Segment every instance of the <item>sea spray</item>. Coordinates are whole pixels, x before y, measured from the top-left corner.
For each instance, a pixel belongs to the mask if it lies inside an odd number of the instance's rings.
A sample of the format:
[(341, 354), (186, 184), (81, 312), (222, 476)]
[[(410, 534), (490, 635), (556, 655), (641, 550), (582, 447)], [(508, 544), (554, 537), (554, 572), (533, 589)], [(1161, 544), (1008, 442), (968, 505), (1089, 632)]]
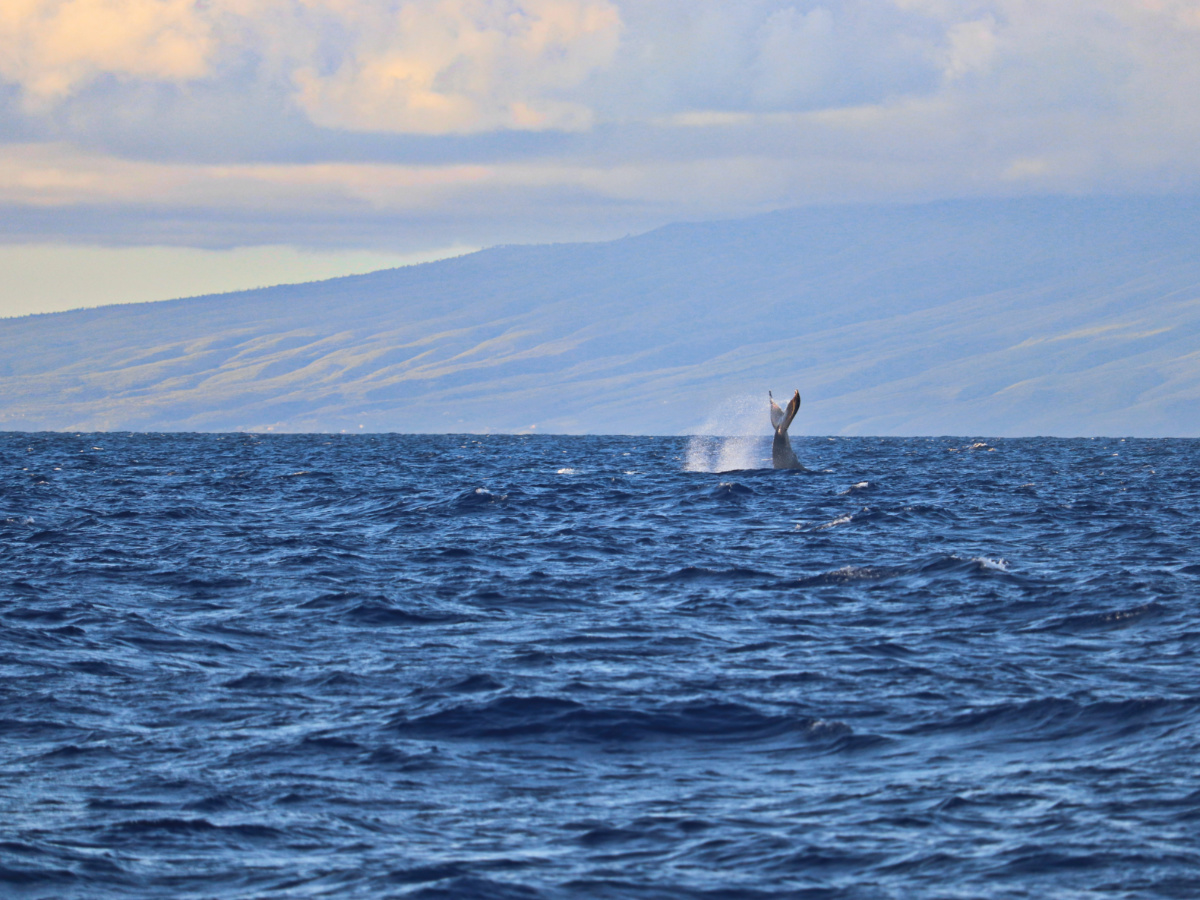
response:
[(743, 394), (726, 399), (713, 410), (703, 424), (692, 431), (685, 454), (684, 470), (698, 472), (718, 472), (771, 467), (769, 427), (769, 408), (765, 398), (754, 394)]

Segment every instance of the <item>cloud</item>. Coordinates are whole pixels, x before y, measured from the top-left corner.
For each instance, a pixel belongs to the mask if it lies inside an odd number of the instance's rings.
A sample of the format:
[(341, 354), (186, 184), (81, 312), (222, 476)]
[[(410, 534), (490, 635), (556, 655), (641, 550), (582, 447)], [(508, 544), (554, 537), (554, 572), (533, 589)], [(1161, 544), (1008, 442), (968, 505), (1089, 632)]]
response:
[[(1200, 5), (1193, 0), (1089, 0), (948, 2), (944, 0), (841, 0), (830, 2), (687, 0), (225, 0), (7, 0), (0, 8), (0, 80), (18, 86), (27, 102), (42, 111), (111, 81), (108, 99), (123, 98), (120, 87), (152, 82), (217, 87), (232, 99), (244, 92), (272, 95), (322, 129), (428, 135), (523, 131), (585, 131), (598, 125), (700, 113), (767, 113), (859, 106), (941, 95), (994, 109), (1093, 111), (1108, 104), (1135, 118), (1141, 108), (1167, 105), (1195, 120), (1200, 84)], [(188, 104), (187, 91), (174, 102)]]
[(906, 11), (888, 2), (845, 0), (823, 3), (750, 0), (735, 4), (713, 0), (656, 0), (646, 3), (624, 3), (620, 10), (626, 26), (617, 60), (584, 86), (603, 118), (656, 117), (702, 111), (741, 112), (797, 111), (884, 101), (890, 97), (931, 91), (937, 88), (939, 72), (936, 56), (944, 29), (923, 13)]
[(771, 13), (760, 28), (760, 40), (753, 64), (752, 92), (756, 105), (770, 107), (789, 106), (797, 100), (819, 94), (837, 70), (838, 62), (834, 47), (834, 18), (828, 9), (821, 6), (803, 13), (792, 6)]
[(35, 221), (43, 238), (109, 223), (133, 242), (172, 229), (173, 240), (219, 243), (222, 226), (234, 240), (330, 242), (403, 232), (445, 244), (611, 236), (673, 219), (733, 215), (804, 203), (1026, 193), (1200, 190), (1200, 1), (1186, 0), (682, 0), (0, 0), (0, 219), (0, 233), (11, 236)]
[(347, 215), (361, 209), (386, 207), (398, 211), (424, 211), (454, 200), (457, 193), (497, 177), (494, 167), (461, 165), (423, 166), (327, 163), (199, 165), (140, 161), (80, 152), (65, 144), (24, 144), (0, 148), (0, 204), (54, 207), (116, 203), (155, 205), (162, 209), (219, 210), (252, 209), (267, 206), (276, 209), (334, 208)]
[(193, 0), (6, 0), (0, 7), (0, 77), (21, 85), (30, 101), (38, 105), (53, 101), (104, 74), (132, 79), (196, 79), (209, 73), (214, 41), (210, 22)]
[(427, 134), (465, 133), (503, 129), (536, 130), (580, 130), (592, 125), (592, 112), (586, 105), (562, 97), (596, 69), (609, 63), (616, 50), (622, 23), (616, 7), (605, 0), (526, 0), (520, 3), (479, 0), (440, 0), (404, 4), (394, 11), (371, 4), (355, 4), (325, 0), (327, 14), (337, 14), (350, 33), (345, 55), (327, 73), (314, 66), (298, 67), (293, 76), (298, 87), (297, 101), (314, 121), (326, 127)]
[(591, 109), (563, 95), (613, 58), (620, 36), (622, 19), (610, 0), (411, 0), (401, 3), (372, 0), (71, 0), (7, 0), (0, 10), (0, 78), (19, 85), (34, 108), (61, 100), (103, 78), (187, 82), (219, 76), (221, 67), (247, 55), (261, 61), (259, 76), (290, 81), (293, 102), (319, 126), (364, 131), (391, 131), (415, 134), (469, 133), (496, 130), (579, 130), (592, 124)]
[(954, 81), (975, 73), (985, 73), (995, 57), (997, 40), (995, 19), (990, 16), (981, 19), (954, 23), (946, 31), (948, 47), (946, 51), (944, 73), (948, 81)]

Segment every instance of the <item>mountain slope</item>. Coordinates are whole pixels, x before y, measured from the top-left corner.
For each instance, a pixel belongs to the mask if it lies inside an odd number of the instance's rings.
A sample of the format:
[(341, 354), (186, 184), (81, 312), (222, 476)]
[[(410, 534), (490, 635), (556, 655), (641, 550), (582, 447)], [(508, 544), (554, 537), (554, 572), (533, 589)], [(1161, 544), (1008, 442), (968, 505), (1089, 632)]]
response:
[(1188, 200), (1041, 200), (792, 210), (738, 221), (677, 225), (610, 243), (495, 248), (452, 260), (334, 280), (213, 296), (0, 320), (0, 429), (287, 430), (457, 431), (520, 430), (673, 433), (695, 427), (726, 397), (799, 387), (806, 400), (793, 433), (899, 433), (1200, 435), (1200, 204)]

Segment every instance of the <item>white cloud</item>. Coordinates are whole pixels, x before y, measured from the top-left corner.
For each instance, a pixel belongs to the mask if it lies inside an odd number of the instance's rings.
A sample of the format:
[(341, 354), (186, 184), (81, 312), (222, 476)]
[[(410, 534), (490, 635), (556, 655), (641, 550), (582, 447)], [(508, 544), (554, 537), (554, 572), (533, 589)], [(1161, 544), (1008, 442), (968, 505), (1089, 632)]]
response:
[(833, 15), (823, 6), (801, 13), (794, 7), (787, 7), (770, 14), (759, 30), (759, 44), (753, 66), (754, 77), (752, 91), (758, 105), (770, 107), (787, 106), (820, 94), (829, 79), (836, 76), (838, 62), (835, 52)]
[(986, 73), (992, 62), (996, 52), (996, 22), (989, 16), (982, 19), (955, 23), (947, 29), (948, 46), (945, 65), (945, 74), (948, 79), (955, 80), (971, 74)]
[(908, 12), (878, 0), (827, 0), (818, 3), (781, 0), (746, 0), (737, 4), (714, 0), (656, 0), (644, 4), (624, 3), (621, 10), (626, 27), (617, 61), (594, 79), (606, 93), (595, 102), (605, 118), (617, 121), (640, 115), (658, 117), (703, 110), (781, 112), (881, 101), (888, 97), (937, 88), (939, 43), (944, 29), (924, 14)]

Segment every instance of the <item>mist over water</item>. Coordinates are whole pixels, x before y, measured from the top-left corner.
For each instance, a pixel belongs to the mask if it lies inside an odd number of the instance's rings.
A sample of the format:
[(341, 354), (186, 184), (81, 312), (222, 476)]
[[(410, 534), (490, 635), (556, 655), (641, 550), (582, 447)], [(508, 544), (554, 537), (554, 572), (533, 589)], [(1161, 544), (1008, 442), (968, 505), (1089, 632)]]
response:
[(690, 472), (724, 472), (772, 467), (771, 452), (772, 432), (769, 415), (769, 398), (765, 395), (747, 393), (729, 398), (716, 407), (701, 426), (694, 431), (687, 443), (683, 468)]

